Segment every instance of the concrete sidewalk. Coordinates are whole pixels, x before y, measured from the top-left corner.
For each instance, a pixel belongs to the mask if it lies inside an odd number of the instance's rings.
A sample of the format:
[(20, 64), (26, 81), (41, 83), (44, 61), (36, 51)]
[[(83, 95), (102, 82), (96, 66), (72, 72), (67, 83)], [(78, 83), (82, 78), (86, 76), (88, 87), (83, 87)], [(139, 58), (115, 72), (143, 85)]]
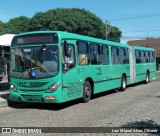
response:
[(9, 97), (9, 84), (7, 83), (0, 83), (0, 107), (5, 107), (9, 105), (10, 104)]
[(9, 91), (2, 91), (4, 92), (0, 91), (0, 107), (5, 107), (10, 105), (9, 95)]

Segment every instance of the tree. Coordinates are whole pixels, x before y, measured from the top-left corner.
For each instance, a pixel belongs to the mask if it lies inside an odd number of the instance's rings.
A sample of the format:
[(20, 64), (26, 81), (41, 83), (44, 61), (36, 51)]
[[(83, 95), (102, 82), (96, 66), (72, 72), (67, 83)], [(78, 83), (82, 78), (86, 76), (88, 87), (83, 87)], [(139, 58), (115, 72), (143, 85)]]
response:
[(35, 14), (31, 19), (29, 25), (29, 31), (42, 30), (48, 30), (49, 28), (49, 24), (48, 26), (49, 21), (48, 20), (48, 16), (45, 14), (47, 13), (39, 12)]
[(28, 31), (29, 23), (30, 19), (29, 18), (24, 16), (19, 16), (21, 17), (17, 17), (9, 20), (10, 21), (6, 23), (6, 27), (8, 27), (6, 29), (7, 33), (11, 33), (18, 34), (18, 33), (27, 32)]
[[(40, 12), (36, 13), (30, 20), (28, 17), (22, 16), (11, 19), (6, 23), (4, 23), (0, 21), (0, 34), (8, 33), (12, 33), (16, 34), (29, 31), (49, 30), (54, 30), (65, 31), (79, 34), (98, 38), (105, 39), (105, 28), (106, 30), (105, 24), (101, 19), (91, 12), (84, 9), (74, 8), (56, 8), (58, 9), (53, 9), (49, 10), (46, 12)], [(108, 40), (119, 42), (121, 36), (121, 32), (117, 27), (111, 26), (111, 28), (108, 35)]]
[(5, 22), (4, 24), (1, 20), (0, 22), (0, 35), (5, 34)]
[(112, 26), (111, 27), (108, 35), (108, 39), (107, 40), (118, 42), (120, 42), (120, 38), (122, 33), (119, 29), (119, 28)]
[(63, 8), (59, 8), (57, 9), (53, 9), (43, 13), (43, 12), (36, 13), (31, 19), (29, 26), (30, 25), (29, 31), (38, 30), (57, 30), (66, 31), (79, 34), (95, 37), (100, 38), (104, 38), (105, 28), (105, 26), (101, 19), (94, 14), (90, 12), (83, 9), (74, 8), (70, 9)]

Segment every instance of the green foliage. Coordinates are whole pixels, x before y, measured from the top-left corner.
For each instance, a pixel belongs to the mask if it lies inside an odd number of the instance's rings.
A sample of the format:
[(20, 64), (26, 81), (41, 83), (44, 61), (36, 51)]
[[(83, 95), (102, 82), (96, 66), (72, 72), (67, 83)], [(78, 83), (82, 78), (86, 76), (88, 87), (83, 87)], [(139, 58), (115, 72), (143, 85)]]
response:
[(0, 22), (0, 35), (5, 34), (5, 22), (4, 24), (1, 20)]
[[(28, 17), (22, 16), (14, 18), (10, 20), (6, 23), (0, 22), (0, 34), (8, 33), (12, 33), (16, 34), (29, 31), (49, 30), (67, 31), (70, 32), (84, 35), (98, 38), (105, 39), (105, 28), (106, 30), (105, 24), (101, 19), (94, 14), (89, 11), (84, 10), (86, 9), (72, 8), (56, 8), (58, 9), (53, 9), (49, 10), (46, 12), (40, 12), (36, 13), (30, 20)], [(118, 28), (111, 26), (110, 32), (109, 32), (108, 36), (108, 40), (120, 42), (121, 32)]]
[(40, 12), (36, 13), (31, 19), (29, 25), (29, 31), (34, 31), (38, 30), (36, 31), (41, 30), (48, 30), (48, 28), (46, 27), (48, 27), (47, 23), (48, 21), (48, 17), (47, 19), (46, 13)]
[(7, 27), (6, 30), (7, 28), (6, 32), (8, 33), (12, 33), (16, 34), (24, 32), (27, 32), (28, 31), (29, 23), (30, 19), (24, 16), (19, 16), (21, 17), (17, 17), (9, 20), (9, 22), (7, 22), (6, 27)]
[(37, 30), (55, 30), (66, 31), (79, 34), (96, 37), (99, 38), (104, 38), (104, 34), (105, 28), (103, 23), (102, 20), (95, 15), (90, 12), (83, 9), (72, 8), (72, 9), (59, 8), (57, 9), (48, 10), (48, 11), (44, 13), (40, 12), (35, 14), (31, 19), (30, 24), (30, 31)]
[(111, 28), (108, 35), (108, 40), (118, 42), (120, 42), (120, 38), (122, 33), (121, 32), (117, 27), (111, 26)]

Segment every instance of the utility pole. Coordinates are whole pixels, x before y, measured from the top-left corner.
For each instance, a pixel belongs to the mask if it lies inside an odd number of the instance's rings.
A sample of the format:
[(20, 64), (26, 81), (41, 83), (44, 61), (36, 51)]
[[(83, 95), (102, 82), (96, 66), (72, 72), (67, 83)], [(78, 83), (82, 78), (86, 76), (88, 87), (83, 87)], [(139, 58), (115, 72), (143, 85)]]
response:
[(106, 41), (108, 39), (108, 35), (111, 27), (109, 24), (110, 24), (110, 22), (106, 20), (105, 22), (106, 28), (106, 30), (105, 35), (106, 33), (105, 37), (106, 35)]

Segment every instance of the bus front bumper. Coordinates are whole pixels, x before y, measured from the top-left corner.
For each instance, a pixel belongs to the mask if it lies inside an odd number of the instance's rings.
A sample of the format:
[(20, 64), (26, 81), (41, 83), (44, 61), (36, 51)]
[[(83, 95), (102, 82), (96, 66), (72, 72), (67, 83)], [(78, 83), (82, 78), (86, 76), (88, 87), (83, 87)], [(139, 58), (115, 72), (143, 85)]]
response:
[(27, 93), (13, 92), (14, 91), (10, 90), (10, 99), (11, 101), (20, 102), (31, 102), (46, 103), (59, 103), (58, 97), (56, 95), (52, 95), (55, 93), (31, 93), (33, 92)]

